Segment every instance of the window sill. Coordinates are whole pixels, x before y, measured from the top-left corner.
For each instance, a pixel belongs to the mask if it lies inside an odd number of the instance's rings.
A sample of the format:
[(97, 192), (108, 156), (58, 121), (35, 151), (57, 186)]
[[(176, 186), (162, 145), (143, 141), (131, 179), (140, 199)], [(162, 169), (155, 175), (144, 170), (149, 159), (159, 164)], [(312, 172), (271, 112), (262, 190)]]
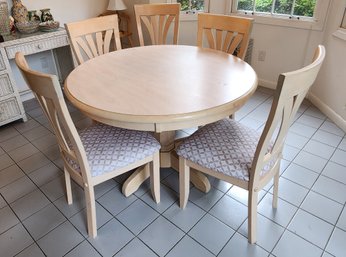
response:
[(333, 33), (333, 37), (334, 36), (345, 41), (346, 41), (346, 29), (340, 28), (338, 30)]
[(244, 17), (253, 18), (255, 24), (260, 24), (276, 26), (295, 28), (299, 29), (316, 30), (322, 30), (323, 28), (323, 22), (319, 21), (310, 20), (304, 19), (306, 20), (300, 19), (301, 20), (295, 19), (290, 19), (287, 17), (274, 16), (258, 15), (248, 15), (237, 13), (231, 13), (231, 15), (241, 16)]
[(185, 11), (181, 11), (183, 12), (180, 12), (180, 21), (197, 21), (198, 19), (198, 12), (194, 13), (186, 13)]

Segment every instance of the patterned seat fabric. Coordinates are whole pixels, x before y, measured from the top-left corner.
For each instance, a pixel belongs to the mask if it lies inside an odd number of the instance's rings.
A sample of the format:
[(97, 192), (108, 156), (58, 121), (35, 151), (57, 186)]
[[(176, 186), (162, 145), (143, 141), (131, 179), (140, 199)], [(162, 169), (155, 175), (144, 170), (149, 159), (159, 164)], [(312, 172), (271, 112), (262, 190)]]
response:
[[(147, 132), (130, 130), (118, 128), (102, 124), (96, 124), (91, 126), (80, 132), (79, 132), (81, 140), (85, 149), (92, 176), (94, 177), (123, 167), (152, 155), (160, 149), (160, 144), (151, 134)], [(70, 160), (71, 165), (76, 169), (79, 170), (79, 165), (74, 162), (75, 161)]]
[[(214, 123), (204, 126), (184, 141), (177, 149), (177, 154), (201, 166), (245, 181), (249, 181), (249, 173), (260, 136), (260, 133), (237, 122), (231, 119), (225, 119)], [(263, 168), (261, 176), (270, 169), (274, 163), (274, 160), (273, 160)]]

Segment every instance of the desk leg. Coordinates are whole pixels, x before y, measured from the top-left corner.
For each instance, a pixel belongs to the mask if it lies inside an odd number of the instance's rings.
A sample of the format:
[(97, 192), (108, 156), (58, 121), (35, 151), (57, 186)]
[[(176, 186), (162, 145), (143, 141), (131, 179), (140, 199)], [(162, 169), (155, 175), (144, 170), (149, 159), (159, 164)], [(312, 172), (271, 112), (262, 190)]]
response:
[[(160, 142), (161, 146), (160, 155), (160, 167), (165, 168), (171, 167), (177, 171), (179, 171), (179, 162), (178, 157), (174, 150), (176, 144), (175, 141), (175, 131), (164, 132), (155, 134), (156, 139)], [(123, 194), (127, 197), (136, 191), (140, 186), (150, 175), (149, 169), (143, 167), (138, 168), (124, 183), (122, 189)], [(191, 169), (190, 179), (194, 186), (198, 189), (203, 192), (209, 192), (210, 188), (210, 183), (207, 177), (203, 174), (193, 169)]]

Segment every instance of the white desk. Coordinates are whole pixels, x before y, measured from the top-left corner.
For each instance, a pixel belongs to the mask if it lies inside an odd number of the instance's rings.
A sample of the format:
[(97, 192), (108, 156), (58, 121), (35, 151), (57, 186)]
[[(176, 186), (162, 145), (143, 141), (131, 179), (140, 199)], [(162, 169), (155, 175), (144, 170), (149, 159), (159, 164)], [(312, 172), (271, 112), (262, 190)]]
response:
[[(23, 52), (25, 55), (29, 55), (49, 50), (56, 50), (62, 47), (69, 45), (68, 37), (66, 33), (65, 29), (61, 28), (53, 32), (40, 32), (29, 34), (22, 34), (18, 32), (15, 36), (4, 36), (5, 42), (0, 43), (0, 126), (19, 119), (27, 120), (13, 74), (9, 61), (15, 57), (15, 53), (19, 51)], [(58, 61), (56, 67), (60, 78), (61, 76)], [(56, 56), (55, 51), (54, 52), (54, 56)]]

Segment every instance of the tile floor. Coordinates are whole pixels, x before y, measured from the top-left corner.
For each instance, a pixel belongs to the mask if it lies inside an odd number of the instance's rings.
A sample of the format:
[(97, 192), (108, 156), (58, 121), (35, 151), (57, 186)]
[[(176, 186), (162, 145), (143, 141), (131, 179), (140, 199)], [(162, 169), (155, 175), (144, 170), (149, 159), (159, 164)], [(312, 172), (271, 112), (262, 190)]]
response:
[[(56, 141), (36, 101), (31, 100), (24, 103), (29, 119), (27, 123), (17, 122), (0, 127), (0, 256), (131, 256), (135, 257), (158, 256), (199, 256), (243, 256), (297, 256), (346, 256), (346, 134), (324, 116), (320, 111), (308, 102), (304, 102), (288, 134), (282, 162), (278, 210), (273, 210), (271, 206), (272, 192), (271, 183), (261, 192), (258, 210), (258, 241), (256, 245), (247, 244), (247, 221), (246, 192), (229, 184), (211, 178), (213, 187), (207, 195), (192, 188), (187, 208), (183, 211), (178, 208), (178, 174), (170, 169), (161, 169), (161, 203), (157, 205), (152, 200), (147, 181), (135, 194), (127, 198), (121, 194), (120, 187), (126, 176), (119, 177), (98, 186), (96, 191), (98, 236), (95, 240), (87, 237), (84, 198), (83, 191), (74, 184), (74, 203), (71, 207), (66, 204), (62, 166)], [(270, 106), (272, 91), (260, 88), (251, 99), (236, 115), (236, 119), (249, 126), (258, 130), (263, 128)], [(71, 114), (78, 128), (86, 126), (90, 121), (70, 105)], [(179, 131), (178, 135), (182, 136), (192, 132), (192, 130)]]

